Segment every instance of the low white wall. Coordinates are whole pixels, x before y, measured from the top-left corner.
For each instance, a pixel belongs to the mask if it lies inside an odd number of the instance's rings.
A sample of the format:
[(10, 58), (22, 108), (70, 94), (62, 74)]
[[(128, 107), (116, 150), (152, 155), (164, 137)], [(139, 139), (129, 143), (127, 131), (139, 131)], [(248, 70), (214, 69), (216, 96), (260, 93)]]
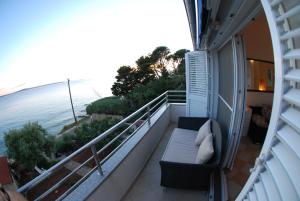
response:
[(262, 106), (264, 104), (268, 105), (272, 105), (273, 101), (273, 93), (262, 92), (258, 92), (248, 91), (246, 96), (247, 104), (247, 105), (254, 106)]
[[(170, 122), (170, 106), (168, 106), (161, 114), (157, 113), (158, 117), (152, 127), (148, 131), (148, 126), (147, 122), (138, 132), (147, 132), (134, 148), (119, 165), (97, 189), (89, 196), (87, 200), (108, 201), (118, 201), (124, 196), (131, 186), (141, 171), (155, 149), (164, 133), (166, 129)], [(155, 121), (155, 118), (152, 120)]]
[(174, 104), (170, 104), (170, 118), (171, 122), (176, 123), (178, 123), (178, 118), (182, 116), (186, 116), (186, 104), (184, 103), (172, 103)]

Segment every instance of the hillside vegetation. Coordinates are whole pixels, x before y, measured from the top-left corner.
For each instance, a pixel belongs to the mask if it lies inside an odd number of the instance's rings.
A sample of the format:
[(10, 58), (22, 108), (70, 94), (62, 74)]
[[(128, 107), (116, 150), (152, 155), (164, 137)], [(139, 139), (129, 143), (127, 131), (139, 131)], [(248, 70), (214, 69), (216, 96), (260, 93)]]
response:
[(121, 116), (127, 115), (130, 111), (130, 109), (128, 107), (128, 102), (120, 97), (114, 96), (110, 96), (112, 97), (107, 97), (96, 101), (88, 105), (86, 109), (87, 114), (91, 115), (93, 113), (103, 114), (118, 115), (123, 115)]
[(168, 90), (185, 90), (185, 53), (189, 52), (189, 50), (181, 49), (172, 54), (168, 48), (164, 46), (156, 47), (149, 55), (142, 56), (136, 60), (136, 66), (122, 66), (118, 69), (115, 81), (111, 89), (114, 96), (101, 99), (94, 102), (87, 106), (87, 114), (98, 113), (111, 114), (127, 116), (129, 114), (164, 92)]

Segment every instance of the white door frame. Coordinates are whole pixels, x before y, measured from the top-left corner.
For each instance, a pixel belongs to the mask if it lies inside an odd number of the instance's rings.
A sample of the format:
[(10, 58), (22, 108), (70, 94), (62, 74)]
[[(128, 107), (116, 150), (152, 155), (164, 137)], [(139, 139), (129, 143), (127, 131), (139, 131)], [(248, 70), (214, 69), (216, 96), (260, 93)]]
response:
[(228, 42), (232, 42), (232, 53), (234, 69), (233, 74), (234, 72), (234, 82), (233, 97), (233, 101), (231, 109), (232, 110), (231, 117), (230, 125), (228, 135), (227, 147), (223, 163), (223, 168), (232, 168), (234, 160), (239, 144), (241, 136), (242, 130), (242, 125), (244, 116), (245, 108), (245, 92), (246, 88), (245, 83), (246, 85), (245, 78), (245, 53), (241, 36), (238, 35), (231, 38)]
[(246, 92), (246, 85), (247, 81), (246, 72), (246, 56), (243, 41), (241, 35), (236, 35), (233, 40), (233, 46), (234, 64), (236, 65), (235, 70), (236, 70), (235, 77), (234, 103), (232, 131), (233, 137), (233, 145), (228, 156), (227, 167), (232, 169), (239, 145), (242, 134), (242, 130), (245, 111), (246, 104), (246, 100), (245, 96)]

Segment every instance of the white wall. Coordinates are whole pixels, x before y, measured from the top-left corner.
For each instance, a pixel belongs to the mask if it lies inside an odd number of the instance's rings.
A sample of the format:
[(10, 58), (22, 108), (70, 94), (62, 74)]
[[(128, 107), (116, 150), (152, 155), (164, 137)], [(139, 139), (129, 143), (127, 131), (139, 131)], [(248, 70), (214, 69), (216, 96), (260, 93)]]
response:
[[(249, 58), (262, 60), (274, 62), (272, 45), (270, 33), (265, 14), (262, 11), (255, 19), (255, 20), (250, 22), (241, 32), (244, 40), (246, 52), (246, 56)], [(259, 92), (248, 91), (246, 95), (246, 101), (247, 105), (256, 106), (260, 106), (264, 104), (268, 105), (272, 105), (273, 99), (273, 93)]]
[(182, 116), (186, 116), (186, 104), (184, 103), (180, 103), (176, 104), (171, 104), (170, 107), (171, 107), (170, 110), (170, 118), (171, 122), (176, 123), (178, 123), (178, 118)]
[(258, 92), (248, 91), (246, 95), (246, 100), (247, 105), (254, 106), (262, 106), (264, 104), (268, 105), (272, 105), (273, 99), (273, 93), (263, 92)]
[(269, 61), (274, 61), (272, 47), (271, 37), (266, 18), (263, 12), (255, 18), (255, 20), (250, 22), (241, 32), (242, 35), (245, 43), (246, 52), (246, 56), (249, 58), (264, 60)]

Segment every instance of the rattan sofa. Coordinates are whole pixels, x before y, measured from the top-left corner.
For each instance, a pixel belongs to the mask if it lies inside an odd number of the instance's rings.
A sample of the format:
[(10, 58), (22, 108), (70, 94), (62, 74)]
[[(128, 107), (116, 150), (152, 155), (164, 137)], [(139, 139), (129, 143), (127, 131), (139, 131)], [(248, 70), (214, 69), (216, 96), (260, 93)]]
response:
[(197, 134), (199, 129), (209, 118), (181, 117), (180, 116), (178, 123), (178, 128), (174, 129), (163, 156), (160, 162), (161, 172), (161, 185), (165, 187), (188, 189), (194, 189), (207, 191), (210, 186), (210, 177), (212, 173), (220, 167), (222, 148), (222, 134), (218, 123), (212, 119), (211, 128), (213, 134), (214, 154), (212, 158), (205, 164), (200, 165), (195, 163), (195, 159), (198, 151), (198, 147), (194, 143)]

